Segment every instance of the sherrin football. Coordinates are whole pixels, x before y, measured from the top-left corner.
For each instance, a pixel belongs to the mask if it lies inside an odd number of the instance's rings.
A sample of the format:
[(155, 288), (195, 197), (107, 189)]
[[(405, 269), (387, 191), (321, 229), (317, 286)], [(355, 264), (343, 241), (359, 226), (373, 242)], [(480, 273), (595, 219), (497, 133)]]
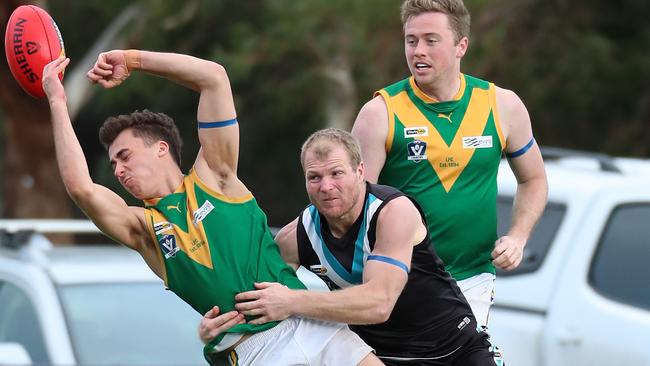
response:
[[(42, 9), (33, 5), (22, 5), (14, 10), (8, 21), (5, 36), (5, 50), (8, 64), (13, 75), (19, 84), (27, 93), (36, 98), (41, 98), (45, 97), (41, 82), (43, 69), (45, 65), (65, 54), (62, 36), (56, 24), (50, 15)], [(63, 78), (62, 73), (59, 78)]]

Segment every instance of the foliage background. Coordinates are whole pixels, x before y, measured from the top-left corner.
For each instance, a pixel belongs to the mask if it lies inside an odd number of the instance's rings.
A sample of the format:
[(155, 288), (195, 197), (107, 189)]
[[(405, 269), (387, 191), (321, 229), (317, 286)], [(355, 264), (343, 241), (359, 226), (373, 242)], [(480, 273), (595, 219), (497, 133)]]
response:
[[(186, 53), (218, 61), (228, 69), (235, 95), (241, 130), (240, 174), (269, 216), (270, 225), (279, 226), (289, 221), (307, 203), (298, 156), (301, 143), (312, 131), (330, 125), (349, 128), (359, 108), (380, 88), (409, 75), (404, 59), (398, 0), (253, 0), (77, 1), (51, 0), (31, 2), (47, 8), (60, 27), (73, 68), (95, 42), (98, 36), (132, 4), (138, 7), (137, 15), (121, 33), (127, 47)], [(643, 18), (650, 13), (650, 2), (635, 0), (610, 1), (598, 0), (465, 0), (473, 18), (469, 52), (463, 62), (463, 71), (516, 91), (529, 109), (536, 138), (541, 144), (627, 156), (650, 157), (650, 51), (650, 23)], [(196, 94), (168, 82), (138, 73), (117, 90), (93, 90), (75, 118), (75, 128), (83, 146), (94, 180), (126, 195), (114, 178), (96, 135), (99, 126), (106, 117), (145, 108), (166, 112), (178, 122), (185, 140), (183, 169), (189, 168), (198, 149), (195, 130)], [(11, 143), (29, 145), (30, 141), (8, 141), (7, 127), (21, 128), (20, 116), (9, 116), (6, 103), (0, 107), (0, 162), (4, 161)], [(7, 204), (15, 183), (7, 184), (14, 171), (2, 166), (3, 189), (2, 210), (4, 217), (41, 217), (38, 210), (24, 214)], [(13, 8), (24, 1), (9, 1), (0, 7), (4, 23)], [(43, 205), (71, 205), (67, 197), (52, 197), (52, 202), (39, 202)], [(81, 216), (73, 207), (66, 215)], [(47, 183), (60, 184), (53, 175)], [(0, 68), (8, 68), (3, 56)], [(41, 128), (50, 128), (44, 120)]]

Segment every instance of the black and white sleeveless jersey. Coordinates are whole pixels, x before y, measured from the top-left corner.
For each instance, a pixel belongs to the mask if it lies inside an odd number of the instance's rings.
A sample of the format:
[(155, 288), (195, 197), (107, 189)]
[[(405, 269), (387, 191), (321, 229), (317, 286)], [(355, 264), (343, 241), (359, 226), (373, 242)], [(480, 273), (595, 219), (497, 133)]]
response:
[[(413, 253), (408, 281), (389, 318), (385, 323), (370, 325), (350, 325), (351, 329), (372, 347), (380, 357), (413, 359), (443, 356), (456, 350), (476, 332), (476, 322), (469, 306), (455, 282), (445, 270), (442, 262), (435, 253), (427, 233), (426, 239), (413, 248)], [(332, 290), (362, 284), (362, 275), (365, 264), (374, 247), (377, 221), (380, 212), (387, 202), (404, 194), (394, 188), (381, 185), (368, 184), (363, 211), (350, 230), (342, 238), (336, 238), (331, 234), (327, 223), (313, 205), (308, 206), (299, 217), (297, 236), (300, 263), (325, 280)], [(411, 199), (418, 209), (424, 221), (424, 216), (418, 204)], [(395, 222), (390, 225), (401, 225)]]

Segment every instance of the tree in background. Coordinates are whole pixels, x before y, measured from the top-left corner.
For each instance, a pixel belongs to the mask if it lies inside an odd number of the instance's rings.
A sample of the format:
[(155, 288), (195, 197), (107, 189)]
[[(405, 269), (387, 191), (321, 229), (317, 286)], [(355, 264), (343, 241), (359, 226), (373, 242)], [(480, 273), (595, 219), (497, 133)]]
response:
[(536, 135), (541, 144), (627, 156), (650, 157), (650, 88), (647, 82), (650, 78), (650, 53), (646, 47), (650, 42), (650, 24), (645, 17), (650, 11), (650, 2), (633, 0), (612, 1), (598, 0), (551, 1), (531, 0), (524, 1), (498, 0), (488, 2), (473, 0), (480, 8), (474, 20), (469, 57), (474, 68), (480, 70), (479, 74), (503, 86), (517, 91), (529, 109)]
[[(45, 101), (35, 99), (26, 94), (14, 80), (8, 67), (3, 46), (0, 57), (2, 65), (0, 69), (0, 102), (4, 118), (4, 136), (2, 156), (4, 161), (2, 172), (3, 179), (2, 192), (3, 204), (2, 217), (66, 217), (71, 214), (69, 201), (62, 183), (58, 178), (58, 172), (54, 158), (54, 147), (49, 120), (49, 108)], [(18, 6), (29, 2), (8, 0), (0, 3), (0, 26), (5, 30), (11, 12)]]
[[(85, 53), (95, 55), (101, 49), (89, 50), (104, 33), (128, 13), (129, 6), (137, 6), (136, 16), (112, 36), (123, 46), (186, 53), (219, 61), (228, 68), (239, 113), (242, 142), (239, 172), (269, 215), (271, 225), (283, 225), (307, 203), (298, 155), (301, 142), (316, 129), (328, 126), (348, 128), (361, 105), (372, 97), (372, 92), (408, 75), (403, 52), (402, 28), (399, 17), (399, 0), (267, 0), (263, 1), (207, 0), (72, 1), (50, 0), (46, 3), (62, 31), (72, 68), (82, 68)], [(603, 0), (550, 1), (534, 0), (465, 0), (473, 16), (469, 51), (464, 60), (464, 71), (517, 91), (529, 109), (537, 138), (542, 144), (635, 156), (650, 156), (649, 137), (650, 91), (645, 82), (650, 77), (650, 55), (643, 46), (650, 43), (650, 25), (643, 18), (650, 10), (650, 3), (630, 0), (615, 3)], [(5, 130), (2, 157), (4, 161), (4, 217), (68, 217), (69, 202), (56, 172), (47, 107), (26, 95), (13, 81), (5, 64), (0, 71), (0, 99)], [(137, 73), (117, 91), (97, 90), (82, 79), (73, 87), (71, 72), (66, 77), (66, 86), (80, 91), (75, 125), (95, 180), (119, 191), (104, 151), (98, 143), (97, 130), (107, 116), (145, 108), (166, 112), (176, 120), (186, 143), (183, 156), (196, 155), (195, 93)], [(0, 2), (1, 28), (19, 0)], [(189, 168), (193, 162), (185, 161), (182, 167)]]

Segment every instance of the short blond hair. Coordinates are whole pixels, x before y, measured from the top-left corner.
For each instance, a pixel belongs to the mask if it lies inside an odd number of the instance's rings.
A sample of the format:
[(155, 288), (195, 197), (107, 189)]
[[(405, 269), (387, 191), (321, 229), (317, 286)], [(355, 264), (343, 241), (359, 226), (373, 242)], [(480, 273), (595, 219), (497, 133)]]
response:
[(357, 139), (350, 132), (335, 128), (327, 128), (315, 132), (309, 136), (302, 146), (300, 159), (304, 170), (304, 162), (305, 156), (308, 150), (313, 150), (313, 153), (320, 159), (325, 159), (330, 153), (332, 149), (332, 144), (343, 147), (347, 154), (352, 168), (358, 167), (362, 161), (360, 147)]
[(448, 16), (450, 27), (455, 35), (455, 42), (457, 43), (464, 37), (469, 37), (470, 29), (470, 15), (462, 0), (406, 0), (402, 3), (401, 10), (401, 16), (402, 24), (405, 25), (410, 18), (428, 12), (437, 12), (445, 14)]

